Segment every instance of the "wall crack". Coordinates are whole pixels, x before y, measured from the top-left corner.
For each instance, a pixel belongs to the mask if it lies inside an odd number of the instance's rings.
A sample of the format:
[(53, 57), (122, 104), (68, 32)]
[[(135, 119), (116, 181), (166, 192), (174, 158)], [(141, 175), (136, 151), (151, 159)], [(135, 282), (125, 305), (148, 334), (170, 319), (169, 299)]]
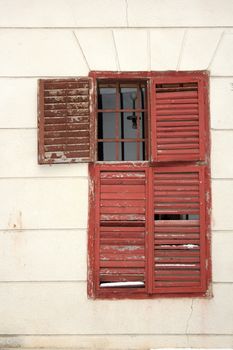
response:
[(186, 322), (185, 334), (188, 335), (189, 326), (191, 318), (193, 313), (193, 309), (194, 299), (192, 299), (190, 311), (188, 318)]

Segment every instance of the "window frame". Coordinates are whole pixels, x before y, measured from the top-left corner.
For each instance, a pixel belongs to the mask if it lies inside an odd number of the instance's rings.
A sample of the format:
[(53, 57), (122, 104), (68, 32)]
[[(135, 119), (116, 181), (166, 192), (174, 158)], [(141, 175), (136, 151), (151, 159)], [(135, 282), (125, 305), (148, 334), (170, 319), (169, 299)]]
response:
[[(94, 107), (92, 111), (92, 119), (94, 124), (95, 134), (95, 152), (94, 163), (89, 163), (89, 215), (88, 238), (88, 296), (95, 299), (147, 299), (177, 297), (212, 297), (211, 283), (210, 224), (211, 203), (210, 180), (209, 150), (210, 146), (209, 135), (209, 118), (208, 97), (208, 82), (203, 86), (199, 96), (205, 101), (203, 110), (202, 111), (205, 115), (200, 126), (200, 137), (205, 131), (205, 150), (206, 158), (203, 157), (204, 150), (199, 150), (202, 157), (200, 161), (193, 160), (177, 161), (157, 161), (152, 145), (155, 135), (153, 135), (154, 129), (152, 125), (153, 120), (152, 111), (154, 107), (154, 101), (152, 101), (154, 81), (157, 77), (162, 81), (167, 81), (167, 77), (173, 77), (176, 82), (178, 77), (188, 81), (195, 78), (200, 79), (208, 75), (208, 71), (174, 72), (125, 72), (93, 71), (89, 73), (89, 77), (93, 78), (93, 87), (94, 95), (93, 97)], [(204, 177), (206, 194), (205, 197), (206, 204), (204, 209), (205, 223), (205, 268), (206, 290), (202, 292), (166, 293), (149, 293), (126, 288), (122, 288), (122, 291), (115, 292), (114, 290), (99, 293), (96, 283), (95, 268), (95, 259), (98, 249), (95, 245), (95, 238), (94, 229), (96, 224), (95, 219), (95, 213), (96, 209), (95, 204), (96, 186), (95, 182), (96, 176), (96, 168), (100, 166), (104, 169), (106, 167), (110, 169), (116, 166), (125, 168), (133, 166), (137, 169), (147, 169), (151, 167), (176, 167), (204, 166)], [(148, 160), (144, 161), (98, 161), (97, 158), (97, 104), (98, 100), (97, 91), (97, 81), (101, 81), (106, 82), (111, 80), (138, 80), (142, 80), (147, 82), (147, 101), (148, 109), (147, 132), (148, 138), (147, 142), (148, 152)], [(151, 195), (147, 199), (147, 210), (151, 210)]]
[[(91, 120), (92, 119), (94, 127), (94, 137), (95, 141), (94, 162), (102, 163), (117, 162), (115, 161), (99, 161), (97, 154), (97, 142), (98, 138), (97, 121), (98, 99), (98, 82), (102, 82), (105, 83), (112, 80), (139, 82), (140, 80), (146, 83), (147, 91), (147, 123), (147, 152), (148, 158), (147, 162), (150, 161), (150, 156), (151, 152), (150, 147), (150, 131), (149, 133), (150, 117), (151, 112), (150, 109), (150, 76), (149, 72), (125, 72), (91, 71), (88, 76), (93, 79), (93, 108), (91, 112), (92, 116)], [(127, 161), (119, 161), (120, 163), (123, 162), (125, 163)], [(141, 161), (131, 161), (134, 162), (143, 162)]]

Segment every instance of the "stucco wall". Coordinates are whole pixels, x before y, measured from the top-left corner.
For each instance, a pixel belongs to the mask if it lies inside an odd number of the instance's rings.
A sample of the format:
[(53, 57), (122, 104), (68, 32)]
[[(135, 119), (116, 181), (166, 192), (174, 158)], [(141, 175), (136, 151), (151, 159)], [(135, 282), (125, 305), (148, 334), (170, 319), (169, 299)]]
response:
[[(233, 213), (233, 2), (229, 0), (153, 0), (20, 0), (0, 0), (0, 191), (1, 195), (0, 218), (0, 348), (23, 347), (34, 348), (73, 347), (103, 349), (142, 349), (162, 347), (233, 347)], [(87, 75), (90, 70), (172, 70), (209, 69), (210, 75), (212, 191), (213, 199), (212, 232), (213, 290), (214, 297), (210, 299), (175, 299), (103, 301), (87, 300), (86, 285), (88, 183), (87, 168), (85, 164), (37, 166), (37, 78)]]

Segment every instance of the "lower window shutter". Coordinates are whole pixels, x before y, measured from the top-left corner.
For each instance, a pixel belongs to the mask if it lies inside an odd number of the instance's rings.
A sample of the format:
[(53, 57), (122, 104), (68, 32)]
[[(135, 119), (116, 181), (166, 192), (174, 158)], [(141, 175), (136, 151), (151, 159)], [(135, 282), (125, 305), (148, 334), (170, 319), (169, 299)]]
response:
[(97, 274), (96, 279), (96, 287), (100, 295), (112, 293), (137, 292), (145, 291), (146, 279), (146, 175), (146, 170), (119, 166), (114, 167), (102, 166), (100, 167), (96, 166), (96, 171), (95, 178), (97, 182), (95, 206), (96, 207), (95, 248), (95, 270)]
[(154, 189), (154, 275), (154, 293), (189, 293), (202, 292), (206, 291), (206, 282), (207, 274), (206, 259), (205, 194), (205, 182), (204, 167), (190, 167), (162, 168), (153, 169)]
[(94, 144), (93, 139), (94, 134), (92, 128), (91, 112), (92, 108), (92, 82), (91, 78), (85, 77), (72, 79), (49, 79), (39, 80), (38, 93), (38, 138), (39, 164), (54, 163), (88, 162), (93, 160), (93, 148)]

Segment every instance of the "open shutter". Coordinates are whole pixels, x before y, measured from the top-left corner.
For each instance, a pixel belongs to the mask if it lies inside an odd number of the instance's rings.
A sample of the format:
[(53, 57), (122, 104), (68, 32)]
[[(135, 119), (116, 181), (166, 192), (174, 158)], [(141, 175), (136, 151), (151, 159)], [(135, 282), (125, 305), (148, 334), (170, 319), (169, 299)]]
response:
[(187, 293), (204, 292), (206, 288), (207, 269), (206, 265), (205, 208), (205, 194), (204, 167), (190, 167), (160, 168), (153, 169), (154, 205), (154, 292), (159, 293)]
[(207, 137), (206, 132), (207, 124), (207, 93), (208, 75), (205, 73), (187, 74), (177, 73), (171, 76), (166, 74), (160, 77), (153, 78), (151, 85), (151, 139), (152, 161), (192, 161), (205, 160), (206, 147)]
[(92, 103), (92, 83), (91, 78), (84, 77), (73, 79), (53, 79), (39, 80), (38, 107), (38, 127), (39, 133), (38, 137), (39, 145), (39, 164), (54, 163), (87, 162), (93, 160), (93, 135), (91, 115)]
[(96, 166), (95, 181), (96, 181), (95, 198), (96, 217), (95, 220), (95, 253), (96, 289), (98, 295), (121, 293), (132, 293), (145, 291), (146, 281), (146, 175), (146, 170), (132, 167), (114, 166), (102, 166), (100, 167)]

